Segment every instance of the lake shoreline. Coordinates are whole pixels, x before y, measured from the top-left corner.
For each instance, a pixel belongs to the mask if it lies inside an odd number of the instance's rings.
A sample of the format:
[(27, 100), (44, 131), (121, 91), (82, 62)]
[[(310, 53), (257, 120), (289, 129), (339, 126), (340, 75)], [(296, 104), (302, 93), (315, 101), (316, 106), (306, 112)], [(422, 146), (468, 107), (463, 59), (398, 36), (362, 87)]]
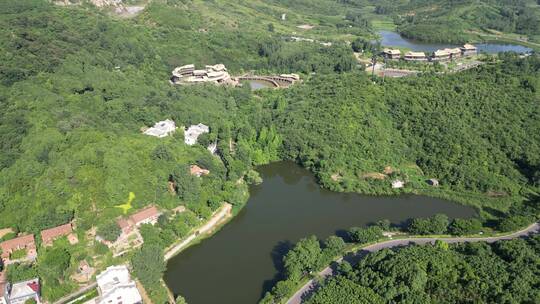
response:
[[(232, 281), (237, 276), (246, 283), (234, 283), (229, 287), (214, 287), (222, 291), (214, 292), (237, 303), (251, 303), (260, 299), (262, 293), (271, 286), (270, 281), (266, 288), (261, 289), (261, 285), (276, 273), (276, 260), (269, 259), (267, 254), (271, 252), (278, 260), (289, 248), (279, 244), (288, 239), (292, 243), (308, 234), (331, 235), (342, 229), (347, 229), (352, 226), (362, 226), (382, 218), (392, 218), (393, 223), (403, 222), (409, 217), (422, 217), (437, 213), (450, 213), (451, 217), (478, 216), (478, 211), (469, 206), (425, 196), (418, 196), (413, 193), (401, 193), (407, 195), (365, 195), (330, 191), (317, 182), (313, 173), (304, 168), (290, 162), (277, 162), (256, 168), (263, 175), (264, 181), (262, 185), (254, 185), (250, 187), (250, 198), (237, 214), (230, 217), (226, 224), (220, 226), (219, 233), (213, 232), (205, 238), (205, 242), (192, 243), (199, 246), (188, 246), (182, 249), (182, 254), (177, 255), (169, 261), (164, 279), (170, 292), (184, 296), (191, 303), (206, 303), (213, 300), (205, 289), (197, 293), (196, 289), (205, 286), (230, 285), (217, 278), (208, 278), (211, 273), (221, 272), (220, 278)], [(243, 297), (235, 294), (234, 285), (252, 286), (251, 297)], [(339, 222), (320, 228), (320, 217)], [(219, 261), (228, 261), (231, 267), (216, 262), (213, 252), (221, 252)], [(183, 283), (184, 278), (177, 273), (198, 273)], [(247, 251), (238, 249), (244, 242), (251, 249)], [(294, 188), (304, 189), (301, 195), (296, 194)], [(403, 212), (389, 216), (399, 208), (403, 208)], [(294, 205), (276, 201), (295, 201)], [(319, 201), (314, 205), (308, 201), (312, 200), (316, 201), (319, 195)], [(465, 213), (454, 213), (458, 210), (470, 210)], [(281, 210), (288, 210), (287, 214), (282, 214)], [(264, 237), (268, 241), (260, 241)], [(257, 233), (261, 238), (254, 237)], [(308, 209), (310, 214), (304, 214)], [(246, 221), (252, 222), (246, 226)]]

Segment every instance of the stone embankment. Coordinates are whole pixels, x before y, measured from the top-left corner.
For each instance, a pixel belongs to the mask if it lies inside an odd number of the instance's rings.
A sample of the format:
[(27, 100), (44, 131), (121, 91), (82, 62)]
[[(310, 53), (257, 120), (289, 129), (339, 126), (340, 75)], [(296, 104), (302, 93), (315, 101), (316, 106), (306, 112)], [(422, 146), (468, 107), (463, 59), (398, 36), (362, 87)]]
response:
[(215, 229), (222, 223), (232, 215), (232, 205), (228, 203), (223, 203), (225, 204), (219, 208), (214, 214), (208, 222), (198, 229), (193, 233), (179, 243), (168, 248), (165, 252), (164, 257), (165, 261), (167, 261), (183, 250), (185, 248), (194, 240), (199, 236), (204, 234), (211, 233)]

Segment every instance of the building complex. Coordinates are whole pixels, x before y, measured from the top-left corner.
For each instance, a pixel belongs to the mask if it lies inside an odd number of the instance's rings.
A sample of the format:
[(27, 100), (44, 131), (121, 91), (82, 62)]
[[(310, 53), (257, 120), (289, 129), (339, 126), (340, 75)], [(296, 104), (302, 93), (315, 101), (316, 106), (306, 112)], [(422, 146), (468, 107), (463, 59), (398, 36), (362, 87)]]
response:
[(397, 60), (402, 58), (406, 61), (430, 61), (434, 62), (445, 61), (451, 60), (465, 56), (471, 56), (477, 54), (477, 49), (474, 45), (470, 44), (465, 44), (464, 46), (457, 48), (449, 48), (441, 49), (434, 51), (429, 57), (423, 52), (410, 51), (405, 53), (402, 57), (400, 49), (395, 49), (385, 48), (382, 52), (383, 57), (390, 60)]
[(209, 83), (220, 84), (235, 85), (238, 83), (232, 79), (226, 68), (223, 64), (210, 65), (206, 65), (204, 69), (195, 69), (195, 65), (191, 64), (175, 68), (172, 72), (171, 82), (175, 84), (186, 84)]

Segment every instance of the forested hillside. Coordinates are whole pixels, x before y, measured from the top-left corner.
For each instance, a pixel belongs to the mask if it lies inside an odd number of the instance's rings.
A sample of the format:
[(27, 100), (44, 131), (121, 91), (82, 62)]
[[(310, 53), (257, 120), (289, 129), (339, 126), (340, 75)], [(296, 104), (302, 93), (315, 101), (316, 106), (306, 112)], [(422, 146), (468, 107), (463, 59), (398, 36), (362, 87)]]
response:
[(452, 1), (444, 0), (429, 0), (411, 1), (406, 0), (402, 1), (370, 1), (376, 6), (375, 12), (381, 15), (388, 15), (392, 16), (401, 34), (407, 37), (426, 41), (460, 43), (473, 39), (479, 34), (496, 34), (497, 32), (514, 33), (537, 42), (540, 41), (540, 2), (533, 0), (505, 1), (483, 0), (479, 1), (469, 0)]
[[(239, 2), (229, 6), (222, 2), (152, 2), (142, 14), (133, 19), (117, 19), (90, 6), (57, 7), (40, 0), (2, 1), (0, 40), (1, 72), (0, 115), (1, 157), (0, 210), (2, 226), (15, 226), (24, 231), (36, 231), (78, 218), (83, 228), (92, 225), (94, 212), (100, 213), (99, 221), (106, 221), (118, 215), (120, 209), (112, 207), (126, 201), (130, 191), (136, 194), (135, 206), (140, 207), (152, 201), (169, 208), (180, 202), (167, 192), (167, 181), (178, 165), (203, 163), (211, 167), (212, 174), (193, 190), (196, 195), (188, 202), (198, 214), (208, 216), (214, 201), (227, 200), (239, 204), (244, 201), (234, 183), (253, 166), (279, 159), (292, 159), (313, 170), (323, 185), (334, 190), (381, 194), (409, 192), (441, 196), (502, 211), (539, 189), (540, 124), (538, 98), (540, 64), (537, 56), (522, 59), (509, 55), (482, 68), (454, 75), (428, 75), (400, 80), (372, 81), (362, 73), (354, 72), (355, 65), (350, 47), (338, 41), (331, 47), (283, 39), (283, 33), (302, 18), (313, 21), (324, 15), (323, 8), (336, 15), (354, 11), (358, 4), (321, 1), (319, 6), (309, 7), (308, 2)], [(281, 91), (251, 92), (248, 88), (202, 87), (175, 87), (168, 84), (169, 73), (176, 65), (192, 63), (200, 65), (223, 62), (236, 75), (248, 70), (302, 73), (303, 84)], [(219, 140), (221, 159), (210, 157), (202, 146), (189, 147), (182, 144), (182, 134), (160, 140), (142, 135), (139, 129), (167, 118), (173, 118), (179, 126), (202, 122), (211, 126), (210, 138)], [(398, 191), (389, 188), (390, 179), (405, 179), (406, 188)], [(262, 17), (276, 20), (274, 30), (255, 21)], [(437, 190), (425, 184), (428, 178), (439, 178), (441, 185)], [(278, 12), (295, 13), (281, 25)], [(358, 23), (345, 31), (368, 31)], [(340, 25), (328, 23), (327, 28), (339, 33)], [(386, 167), (392, 167), (385, 180), (379, 178)], [(229, 141), (237, 143), (235, 151), (230, 151)], [(498, 216), (488, 212), (484, 216)]]
[[(245, 202), (245, 197), (234, 195), (245, 190), (233, 185), (252, 165), (273, 160), (276, 154), (263, 139), (258, 143), (258, 134), (270, 129), (271, 121), (264, 116), (259, 102), (254, 99), (248, 88), (232, 89), (213, 87), (173, 87), (168, 82), (170, 71), (177, 65), (193, 63), (198, 65), (224, 63), (235, 75), (251, 69), (266, 69), (278, 72), (340, 72), (352, 69), (353, 59), (347, 46), (338, 44), (330, 49), (317, 44), (288, 42), (256, 21), (262, 10), (267, 18), (280, 19), (257, 6), (253, 8), (246, 2), (232, 8), (224, 2), (215, 2), (207, 5), (203, 2), (154, 1), (136, 19), (119, 19), (89, 5), (58, 7), (41, 0), (0, 2), (1, 109), (0, 124), (1, 137), (0, 170), (1, 226), (14, 226), (23, 231), (37, 231), (77, 218), (81, 228), (107, 221), (120, 214), (120, 210), (112, 207), (127, 201), (129, 192), (135, 192), (134, 207), (139, 208), (151, 202), (169, 208), (186, 201), (186, 197), (174, 198), (167, 192), (167, 181), (179, 165), (202, 163), (213, 172), (195, 191), (196, 201), (187, 202), (199, 215), (208, 216), (213, 202), (224, 200), (239, 204)], [(161, 140), (142, 135), (139, 129), (168, 118), (174, 119), (179, 126), (203, 122), (212, 128), (210, 138), (219, 138), (222, 161), (209, 155), (202, 146), (188, 147), (183, 144), (183, 133)], [(240, 142), (234, 158), (229, 152), (229, 139)], [(233, 14), (243, 10), (252, 18), (241, 18)], [(95, 224), (96, 211), (100, 216)]]
[[(441, 180), (441, 188), (450, 189), (452, 198), (471, 203), (489, 205), (497, 209), (506, 209), (512, 197), (527, 196), (531, 189), (538, 189), (539, 184), (540, 118), (538, 92), (540, 62), (536, 56), (524, 61), (508, 54), (502, 64), (488, 65), (473, 71), (447, 76), (426, 75), (421, 77), (373, 83), (366, 77), (355, 74), (322, 76), (313, 78), (303, 86), (282, 93), (289, 105), (277, 113), (277, 123), (284, 137), (284, 153), (315, 171), (324, 185), (332, 189), (373, 193), (389, 193), (388, 181), (372, 178), (375, 173), (382, 173), (386, 166), (394, 167), (393, 177), (407, 179), (414, 191), (430, 188), (424, 180), (433, 177)], [(459, 193), (484, 193), (481, 197), (455, 195)]]

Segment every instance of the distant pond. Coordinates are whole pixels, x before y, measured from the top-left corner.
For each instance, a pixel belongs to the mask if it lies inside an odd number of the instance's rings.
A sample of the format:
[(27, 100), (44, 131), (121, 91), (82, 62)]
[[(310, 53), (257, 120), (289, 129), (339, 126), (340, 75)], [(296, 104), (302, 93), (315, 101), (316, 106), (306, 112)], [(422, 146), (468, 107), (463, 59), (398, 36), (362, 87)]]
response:
[(254, 91), (267, 88), (275, 88), (275, 86), (270, 82), (262, 80), (249, 80), (247, 81), (243, 81), (243, 83), (248, 84), (252, 91)]
[(317, 184), (313, 174), (291, 162), (279, 162), (257, 168), (264, 180), (263, 184), (250, 187), (250, 199), (244, 209), (218, 232), (210, 238), (185, 250), (169, 262), (164, 279), (169, 287), (174, 293), (183, 295), (190, 304), (230, 303), (241, 304), (256, 304), (266, 291), (272, 286), (281, 266), (280, 262), (283, 255), (298, 239), (311, 235), (317, 235), (321, 239), (354, 226), (364, 226), (382, 219), (387, 219), (396, 224), (402, 223), (412, 217), (427, 217), (441, 212), (452, 218), (458, 217), (467, 218), (477, 214), (473, 208), (440, 199), (414, 195), (388, 196), (370, 196), (348, 193), (338, 193), (323, 189)]
[[(382, 37), (381, 42), (382, 46), (407, 48), (415, 51), (432, 52), (438, 49), (451, 48), (459, 47), (461, 45), (449, 44), (420, 42), (402, 37), (399, 33), (391, 31), (382, 30), (377, 33)], [(478, 49), (479, 52), (484, 52), (490, 54), (495, 54), (501, 52), (505, 52), (512, 51), (518, 53), (526, 53), (532, 51), (532, 49), (521, 45), (504, 43), (480, 43), (475, 45)]]

